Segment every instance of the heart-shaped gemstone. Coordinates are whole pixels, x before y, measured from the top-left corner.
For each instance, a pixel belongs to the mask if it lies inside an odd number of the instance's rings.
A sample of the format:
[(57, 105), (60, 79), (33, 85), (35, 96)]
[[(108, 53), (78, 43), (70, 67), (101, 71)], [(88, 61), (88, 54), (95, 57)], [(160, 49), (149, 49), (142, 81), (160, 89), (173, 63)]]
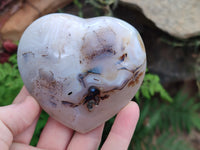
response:
[(59, 13), (47, 15), (36, 20), (27, 28), (21, 38), (18, 49), (18, 64), (21, 76), (27, 89), (30, 93), (38, 102), (45, 111), (52, 117), (63, 124), (79, 132), (84, 133), (89, 131), (95, 128), (113, 116), (123, 108), (133, 97), (141, 85), (145, 73), (146, 65), (146, 55), (144, 46), (140, 36), (136, 29), (122, 20), (111, 17), (100, 17), (88, 19), (83, 19), (72, 15)]

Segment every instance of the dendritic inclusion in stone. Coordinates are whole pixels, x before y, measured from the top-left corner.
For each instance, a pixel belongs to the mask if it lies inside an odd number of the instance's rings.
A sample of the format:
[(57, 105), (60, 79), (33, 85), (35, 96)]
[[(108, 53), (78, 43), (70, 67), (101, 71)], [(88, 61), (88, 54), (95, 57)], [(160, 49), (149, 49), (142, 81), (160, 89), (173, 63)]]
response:
[(146, 65), (146, 55), (144, 46), (140, 36), (136, 29), (124, 21), (110, 17), (100, 17), (88, 19), (84, 19), (74, 16), (66, 14), (51, 14), (40, 18), (31, 24), (25, 31), (20, 40), (18, 51), (18, 62), (20, 73), (26, 87), (30, 93), (39, 103), (44, 110), (52, 117), (63, 124), (79, 132), (85, 133), (95, 128), (113, 116), (123, 108), (133, 97), (141, 85), (145, 73)]

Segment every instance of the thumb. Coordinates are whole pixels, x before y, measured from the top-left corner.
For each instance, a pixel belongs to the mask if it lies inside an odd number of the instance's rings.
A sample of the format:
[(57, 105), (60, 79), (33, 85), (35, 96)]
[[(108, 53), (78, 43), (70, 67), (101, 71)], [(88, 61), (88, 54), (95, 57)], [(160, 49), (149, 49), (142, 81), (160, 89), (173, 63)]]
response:
[(29, 127), (39, 114), (40, 110), (39, 104), (37, 103), (33, 97), (29, 96), (22, 102), (17, 104), (13, 104), (8, 106), (0, 107), (0, 148), (5, 147), (5, 149), (9, 148), (9, 147), (11, 144), (14, 136), (18, 134), (24, 130), (28, 127)]

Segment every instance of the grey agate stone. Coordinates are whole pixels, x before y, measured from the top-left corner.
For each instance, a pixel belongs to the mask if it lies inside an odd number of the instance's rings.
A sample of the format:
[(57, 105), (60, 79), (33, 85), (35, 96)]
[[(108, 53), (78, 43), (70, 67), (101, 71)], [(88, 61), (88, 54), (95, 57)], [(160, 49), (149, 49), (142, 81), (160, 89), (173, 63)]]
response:
[(141, 85), (145, 73), (146, 65), (146, 55), (144, 46), (141, 37), (134, 27), (123, 21), (112, 17), (100, 17), (88, 19), (83, 19), (72, 15), (59, 13), (47, 15), (38, 19), (27, 28), (21, 38), (18, 49), (18, 64), (21, 76), (27, 89), (30, 93), (47, 113), (56, 120), (70, 128), (82, 133), (87, 132), (95, 128), (113, 116), (123, 108), (133, 97)]

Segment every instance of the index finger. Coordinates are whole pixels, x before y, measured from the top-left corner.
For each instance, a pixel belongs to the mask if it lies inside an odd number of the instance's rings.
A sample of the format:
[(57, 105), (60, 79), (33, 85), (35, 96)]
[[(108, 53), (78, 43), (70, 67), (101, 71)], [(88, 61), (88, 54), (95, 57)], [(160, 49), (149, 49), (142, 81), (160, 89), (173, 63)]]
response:
[(130, 142), (139, 118), (139, 109), (138, 105), (134, 102), (130, 101), (128, 105), (121, 110), (117, 116), (109, 134), (105, 142), (102, 147), (102, 150), (108, 150), (113, 149), (124, 150), (128, 148)]
[(14, 100), (13, 103), (13, 104), (18, 103), (19, 103), (25, 100), (27, 96), (31, 96), (30, 95), (26, 88), (25, 87), (24, 85), (21, 90)]

